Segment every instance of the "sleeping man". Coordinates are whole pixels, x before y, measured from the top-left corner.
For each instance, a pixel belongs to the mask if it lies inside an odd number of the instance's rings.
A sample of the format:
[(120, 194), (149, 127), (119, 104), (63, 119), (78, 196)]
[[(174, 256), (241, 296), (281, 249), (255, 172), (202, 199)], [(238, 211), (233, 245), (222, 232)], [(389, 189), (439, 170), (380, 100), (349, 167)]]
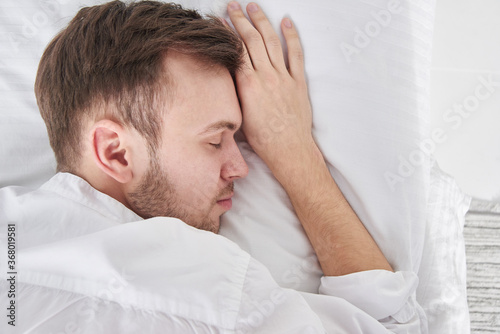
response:
[[(219, 19), (202, 17), (177, 5), (148, 1), (126, 4), (118, 1), (83, 9), (48, 46), (41, 59), (35, 85), (37, 100), (58, 163), (58, 173), (36, 191), (11, 186), (0, 190), (2, 232), (17, 234), (16, 255), (9, 263), (10, 280), (3, 280), (0, 295), (8, 313), (1, 326), (31, 333), (361, 333), (426, 333), (425, 316), (413, 297), (417, 283), (414, 273), (395, 272), (337, 187), (311, 134), (312, 119), (300, 42), (293, 23), (286, 17), (280, 24), (289, 51), (287, 66), (278, 36), (256, 3), (248, 5), (249, 22), (237, 2), (228, 3), (228, 14), (240, 37)], [(221, 215), (231, 209), (235, 181), (246, 176), (248, 168), (233, 138), (240, 128), (255, 152), (263, 159), (287, 193), (317, 255), (324, 274), (318, 295), (280, 288), (265, 267), (231, 241), (217, 234)], [(286, 117), (287, 126), (270, 132), (274, 119)]]

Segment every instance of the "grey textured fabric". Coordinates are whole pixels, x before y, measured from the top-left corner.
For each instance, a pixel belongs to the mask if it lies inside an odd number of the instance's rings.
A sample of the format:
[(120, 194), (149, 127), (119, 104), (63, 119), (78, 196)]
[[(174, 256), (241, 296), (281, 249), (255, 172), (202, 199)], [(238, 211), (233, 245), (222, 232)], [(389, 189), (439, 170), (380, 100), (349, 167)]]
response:
[(468, 299), (471, 321), (471, 333), (500, 333), (500, 203), (487, 202), (474, 199), (466, 216), (464, 231), (467, 265), (467, 287)]

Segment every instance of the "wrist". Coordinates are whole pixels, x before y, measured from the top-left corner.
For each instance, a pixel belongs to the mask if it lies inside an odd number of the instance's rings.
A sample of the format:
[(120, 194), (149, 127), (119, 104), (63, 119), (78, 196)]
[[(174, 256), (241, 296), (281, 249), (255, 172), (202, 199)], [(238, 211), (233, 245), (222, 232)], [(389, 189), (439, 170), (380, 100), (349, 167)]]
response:
[(266, 162), (276, 178), (282, 185), (287, 192), (292, 191), (296, 188), (299, 189), (304, 187), (308, 188), (312, 186), (318, 186), (330, 182), (332, 179), (324, 158), (319, 148), (312, 137), (307, 141), (303, 141), (300, 145), (287, 147), (287, 150), (273, 156), (271, 160)]

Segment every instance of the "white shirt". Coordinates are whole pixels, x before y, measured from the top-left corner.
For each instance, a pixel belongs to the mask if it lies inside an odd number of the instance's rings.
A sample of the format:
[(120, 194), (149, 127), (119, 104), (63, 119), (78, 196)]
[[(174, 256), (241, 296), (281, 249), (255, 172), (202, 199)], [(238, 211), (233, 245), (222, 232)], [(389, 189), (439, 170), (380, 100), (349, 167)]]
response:
[[(8, 308), (14, 302), (14, 319), (16, 333), (349, 333), (426, 333), (425, 317), (414, 297), (418, 279), (412, 272), (369, 271), (338, 277), (322, 277), (320, 294), (303, 293), (279, 287), (265, 267), (227, 238), (191, 227), (177, 219), (161, 217), (144, 220), (116, 200), (94, 189), (84, 180), (71, 174), (59, 173), (37, 190), (15, 187), (0, 188), (0, 255), (5, 259), (9, 248), (16, 247), (14, 262), (2, 262), (1, 274), (8, 278), (0, 281), (1, 325), (2, 333), (14, 332)], [(15, 241), (8, 243), (7, 232), (14, 232)]]

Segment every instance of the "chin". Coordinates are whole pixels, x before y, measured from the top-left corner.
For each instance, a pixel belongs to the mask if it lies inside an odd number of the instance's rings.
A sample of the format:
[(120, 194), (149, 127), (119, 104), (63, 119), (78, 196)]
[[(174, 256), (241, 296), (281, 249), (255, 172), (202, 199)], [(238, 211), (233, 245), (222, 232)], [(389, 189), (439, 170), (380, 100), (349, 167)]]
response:
[(219, 234), (218, 233), (220, 229), (220, 225), (213, 225), (209, 226), (205, 226), (195, 227), (197, 228), (201, 230), (202, 230), (215, 233), (215, 234)]
[(211, 227), (208, 231), (212, 232), (216, 234), (218, 234), (220, 229), (220, 219), (218, 219), (217, 223), (211, 226)]
[(206, 220), (208, 219), (203, 220), (199, 220), (195, 222), (191, 221), (191, 222), (184, 221), (185, 223), (198, 229), (203, 230), (217, 234), (218, 234), (220, 227), (220, 217), (218, 217), (214, 220)]

